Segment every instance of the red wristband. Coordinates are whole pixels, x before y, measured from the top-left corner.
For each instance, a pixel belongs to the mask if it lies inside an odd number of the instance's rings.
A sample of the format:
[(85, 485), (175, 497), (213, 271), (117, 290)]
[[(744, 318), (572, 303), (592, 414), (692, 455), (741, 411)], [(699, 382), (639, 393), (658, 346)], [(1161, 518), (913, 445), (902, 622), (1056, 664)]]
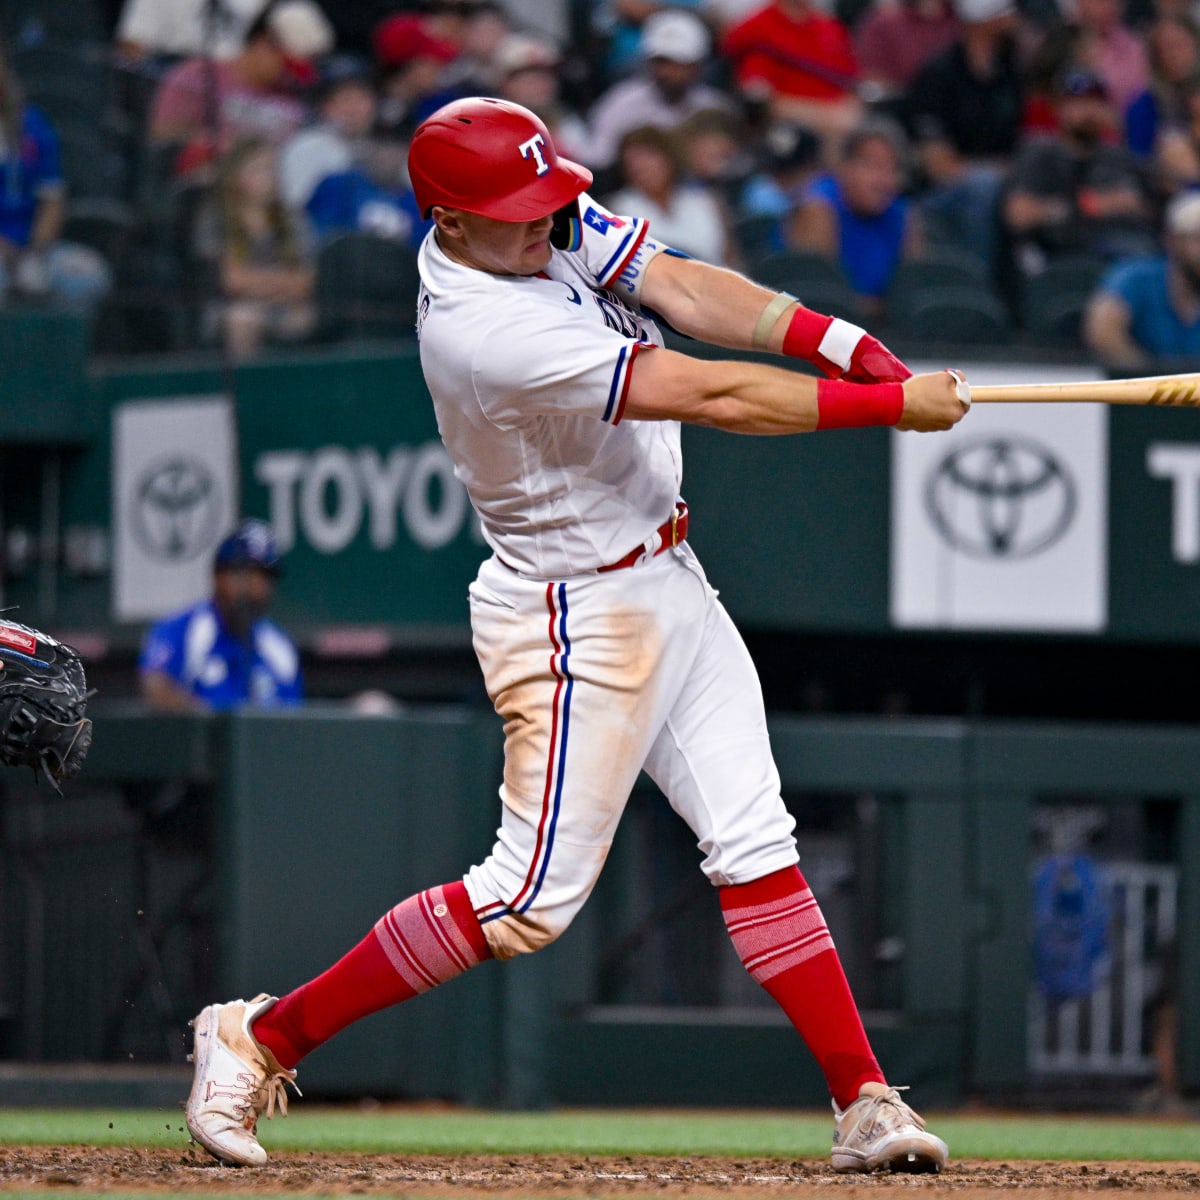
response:
[(901, 418), (904, 404), (903, 387), (901, 383), (859, 384), (830, 379), (817, 380), (818, 419), (816, 429), (823, 429), (896, 425)]

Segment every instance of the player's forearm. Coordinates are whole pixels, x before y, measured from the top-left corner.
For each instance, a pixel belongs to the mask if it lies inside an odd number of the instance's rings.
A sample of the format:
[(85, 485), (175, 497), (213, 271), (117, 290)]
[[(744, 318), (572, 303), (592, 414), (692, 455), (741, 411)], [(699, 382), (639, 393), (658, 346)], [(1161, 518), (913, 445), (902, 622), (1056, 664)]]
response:
[(661, 349), (639, 355), (633, 370), (624, 416), (624, 420), (673, 420), (745, 434), (772, 435), (811, 432), (818, 424), (817, 381), (813, 378), (767, 364), (700, 360)]
[[(754, 335), (760, 316), (777, 293), (733, 271), (696, 260), (660, 254), (649, 264), (642, 290), (642, 303), (663, 316), (671, 327), (695, 339), (731, 349), (755, 349)], [(776, 353), (781, 351), (787, 320), (780, 316), (767, 336), (766, 350)]]
[(818, 423), (817, 382), (814, 378), (767, 365), (724, 362), (703, 364), (706, 384), (685, 399), (683, 421), (735, 433), (755, 435), (782, 435), (815, 431)]
[(966, 393), (956, 390), (956, 380), (947, 372), (912, 377), (904, 383), (858, 384), (809, 377), (762, 363), (701, 360), (663, 349), (640, 353), (634, 363), (624, 413), (625, 420), (674, 420), (748, 435), (782, 435), (839, 427), (887, 426), (924, 431), (948, 429), (966, 412)]

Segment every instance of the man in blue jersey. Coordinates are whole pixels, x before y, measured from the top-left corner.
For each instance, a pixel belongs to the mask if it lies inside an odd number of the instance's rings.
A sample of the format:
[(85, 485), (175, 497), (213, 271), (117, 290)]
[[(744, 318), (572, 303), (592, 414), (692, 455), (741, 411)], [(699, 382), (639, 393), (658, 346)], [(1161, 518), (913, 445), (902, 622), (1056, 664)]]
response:
[(280, 572), (280, 551), (270, 528), (258, 520), (245, 520), (222, 541), (214, 556), (212, 597), (161, 621), (147, 635), (139, 660), (141, 697), (154, 708), (179, 711), (227, 710), (246, 704), (261, 707), (297, 704), (303, 699), (297, 647), (289, 636), (266, 616)]

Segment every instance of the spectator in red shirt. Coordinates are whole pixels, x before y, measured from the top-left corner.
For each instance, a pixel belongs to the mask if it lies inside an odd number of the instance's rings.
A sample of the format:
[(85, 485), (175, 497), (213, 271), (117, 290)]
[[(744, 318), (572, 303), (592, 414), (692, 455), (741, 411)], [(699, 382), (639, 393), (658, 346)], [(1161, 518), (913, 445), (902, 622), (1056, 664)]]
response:
[(186, 59), (166, 74), (154, 95), (148, 135), (154, 143), (179, 143), (182, 148), (175, 167), (178, 174), (187, 174), (211, 162), (215, 153), (222, 153), (240, 138), (259, 137), (277, 145), (297, 131), (306, 119), (306, 109), (291, 89), (311, 69), (310, 62), (333, 49), (334, 37), (331, 25), (320, 8), (309, 0), (274, 0), (248, 29), (241, 52), (232, 59), (214, 62), (201, 57)]
[(1125, 0), (1075, 0), (1076, 22), (1080, 30), (1079, 61), (1097, 74), (1104, 81), (1111, 99), (1121, 114), (1147, 86), (1149, 81), (1149, 62), (1145, 40), (1124, 22)]
[(373, 36), (373, 50), (379, 77), (380, 100), (379, 124), (392, 135), (408, 137), (422, 120), (453, 96), (445, 82), (446, 67), (458, 58), (461, 52), (461, 43), (443, 35), (431, 15), (404, 12), (388, 18), (377, 26)]
[(865, 84), (875, 85), (881, 99), (890, 99), (903, 94), (926, 63), (953, 43), (958, 35), (959, 23), (948, 0), (902, 0), (897, 4), (881, 4), (871, 8), (855, 29), (855, 48)]
[(726, 31), (721, 48), (733, 65), (737, 85), (750, 97), (767, 100), (772, 118), (807, 126), (827, 141), (836, 141), (849, 132), (862, 116), (862, 105), (857, 95), (860, 72), (849, 30), (838, 18), (827, 14), (808, 0), (775, 0)]

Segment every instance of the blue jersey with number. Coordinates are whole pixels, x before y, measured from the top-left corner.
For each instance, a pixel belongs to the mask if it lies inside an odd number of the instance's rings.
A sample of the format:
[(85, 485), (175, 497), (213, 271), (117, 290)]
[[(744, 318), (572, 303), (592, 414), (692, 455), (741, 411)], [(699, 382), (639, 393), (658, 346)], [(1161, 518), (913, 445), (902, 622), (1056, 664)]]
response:
[(139, 671), (165, 673), (215, 710), (228, 710), (245, 704), (261, 707), (298, 704), (303, 698), (298, 651), (289, 636), (267, 618), (258, 619), (245, 642), (237, 638), (223, 624), (211, 599), (161, 621), (147, 635), (139, 660)]

